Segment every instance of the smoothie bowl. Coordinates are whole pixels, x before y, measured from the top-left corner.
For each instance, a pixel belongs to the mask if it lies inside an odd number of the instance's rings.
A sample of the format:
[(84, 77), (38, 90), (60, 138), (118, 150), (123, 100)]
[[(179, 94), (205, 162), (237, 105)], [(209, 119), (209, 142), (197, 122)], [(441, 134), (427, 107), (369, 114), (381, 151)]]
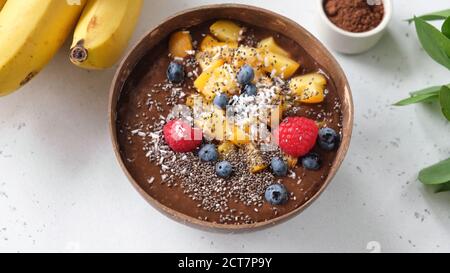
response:
[(298, 24), (277, 14), (255, 7), (231, 4), (200, 7), (180, 13), (166, 20), (140, 40), (118, 68), (110, 93), (110, 125), (113, 144), (118, 161), (133, 185), (148, 202), (163, 213), (181, 222), (199, 227), (227, 231), (246, 231), (274, 225), (299, 213), (314, 201), (331, 181), (343, 160), (349, 146), (353, 122), (353, 107), (351, 93), (345, 74), (336, 61), (320, 42)]

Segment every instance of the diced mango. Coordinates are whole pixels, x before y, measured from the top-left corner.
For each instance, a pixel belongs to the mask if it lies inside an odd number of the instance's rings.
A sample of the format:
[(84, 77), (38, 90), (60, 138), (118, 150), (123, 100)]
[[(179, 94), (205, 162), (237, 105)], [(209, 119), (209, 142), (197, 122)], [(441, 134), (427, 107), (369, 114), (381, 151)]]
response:
[(264, 59), (264, 57), (261, 50), (251, 47), (242, 45), (237, 48), (233, 57), (232, 63), (237, 69), (246, 64), (247, 64), (251, 66), (255, 69), (256, 69), (261, 66)]
[(266, 169), (268, 165), (264, 164), (258, 164), (260, 165), (255, 165), (251, 166), (250, 171), (252, 173), (258, 173)]
[(199, 65), (202, 70), (203, 71), (207, 70), (208, 67), (216, 60), (221, 59), (217, 56), (213, 56), (208, 52), (198, 52), (196, 55), (196, 59), (199, 64)]
[(227, 20), (220, 20), (211, 25), (210, 28), (211, 33), (221, 41), (226, 42), (238, 42), (241, 31), (241, 27), (235, 23), (231, 21)]
[(298, 160), (298, 158), (285, 154), (283, 156), (285, 160), (286, 161), (289, 168), (289, 169), (293, 169), (297, 166)]
[(204, 71), (208, 69), (214, 62), (218, 60), (222, 60), (225, 62), (229, 62), (231, 61), (234, 54), (234, 49), (233, 49), (226, 47), (218, 47), (220, 48), (215, 48), (212, 50), (198, 52), (196, 55), (196, 59), (199, 64), (200, 68)]
[(206, 137), (220, 141), (225, 141), (225, 116), (222, 110), (216, 107), (211, 106), (211, 107), (204, 105), (202, 111), (200, 115), (195, 117), (194, 124), (203, 131), (203, 133)]
[(317, 103), (321, 103), (324, 99), (324, 91), (326, 87), (327, 81), (324, 75), (317, 73), (312, 73), (300, 76), (291, 79), (290, 84), (290, 89), (292, 93), (295, 97), (298, 102), (306, 103), (310, 104)]
[(190, 94), (186, 99), (186, 103), (185, 103), (188, 107), (193, 108), (197, 103), (201, 105), (202, 103), (202, 99), (200, 95), (198, 94)]
[(250, 136), (243, 131), (238, 127), (226, 119), (225, 112), (221, 109), (218, 108), (211, 105), (204, 105), (201, 114), (194, 119), (194, 124), (201, 129), (206, 136), (212, 139), (220, 141), (228, 141), (236, 145), (246, 144), (250, 142)]
[(202, 72), (197, 78), (194, 82), (194, 87), (201, 93), (205, 86), (212, 74), (212, 71), (205, 70), (207, 71)]
[(238, 126), (227, 121), (226, 124), (226, 129), (227, 127), (226, 134), (226, 139), (236, 145), (242, 145), (250, 143), (251, 139), (249, 134), (241, 128)]
[(223, 47), (236, 48), (238, 47), (238, 43), (236, 42), (230, 41), (232, 42), (221, 42), (216, 39), (210, 35), (207, 35), (202, 41), (200, 45), (200, 50), (202, 51), (206, 51), (211, 50), (217, 47)]
[(189, 51), (193, 50), (191, 34), (187, 31), (179, 31), (174, 33), (170, 36), (169, 43), (169, 52), (170, 52), (172, 56), (177, 57), (183, 58), (187, 56)]
[(257, 82), (263, 79), (263, 78), (267, 78), (266, 73), (262, 67), (263, 66), (259, 66), (254, 69), (255, 75), (255, 81), (257, 81)]
[(265, 54), (263, 66), (265, 71), (281, 78), (286, 79), (290, 78), (297, 70), (300, 66), (300, 64), (293, 60), (285, 56), (272, 52), (268, 52)]
[(224, 64), (223, 65), (214, 69), (211, 76), (208, 80), (202, 91), (202, 93), (212, 94), (225, 93), (230, 96), (237, 94), (239, 90), (238, 85), (236, 79), (236, 73), (230, 64)]
[(261, 40), (258, 44), (258, 48), (262, 49), (267, 52), (272, 52), (289, 58), (290, 56), (289, 52), (288, 52), (282, 48), (276, 43), (274, 38), (272, 37), (268, 37), (268, 38)]
[(225, 141), (219, 145), (217, 149), (220, 154), (225, 157), (230, 154), (234, 151), (235, 151), (236, 146), (232, 143), (228, 141)]
[[(194, 82), (194, 86), (199, 92), (203, 93), (204, 90), (215, 69), (223, 65), (224, 61), (219, 59), (214, 61), (206, 67), (206, 68), (197, 78)], [(205, 96), (206, 99), (211, 100), (214, 98), (214, 93), (208, 93), (208, 96)], [(208, 98), (211, 97), (212, 95), (212, 98)]]
[(195, 98), (194, 95), (191, 95), (187, 97), (186, 102), (185, 104), (189, 107), (192, 108), (194, 105)]
[(217, 94), (212, 91), (214, 90), (204, 88), (200, 91), (204, 98), (205, 98), (206, 102), (210, 103), (211, 102), (213, 101), (216, 95)]
[(202, 51), (206, 51), (211, 48), (218, 46), (219, 46), (220, 42), (214, 38), (210, 35), (206, 35), (205, 37), (200, 44), (200, 50)]
[(252, 143), (250, 143), (245, 145), (246, 154), (247, 158), (247, 162), (249, 166), (249, 171), (252, 173), (257, 173), (262, 171), (268, 167), (268, 164), (265, 162), (260, 153)]

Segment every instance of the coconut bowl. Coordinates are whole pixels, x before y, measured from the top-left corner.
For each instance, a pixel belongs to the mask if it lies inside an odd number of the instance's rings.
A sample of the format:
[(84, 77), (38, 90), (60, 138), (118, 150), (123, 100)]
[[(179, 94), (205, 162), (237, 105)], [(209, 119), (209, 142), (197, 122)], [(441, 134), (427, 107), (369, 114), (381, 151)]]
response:
[[(119, 164), (131, 183), (145, 200), (155, 208), (164, 214), (178, 221), (191, 226), (208, 230), (229, 232), (252, 231), (271, 226), (287, 220), (299, 214), (316, 200), (332, 180), (344, 159), (350, 143), (353, 124), (353, 106), (350, 88), (344, 72), (330, 52), (323, 46), (321, 42), (301, 26), (292, 20), (270, 11), (256, 7), (236, 4), (222, 4), (216, 5), (203, 6), (178, 13), (166, 19), (160, 24), (142, 37), (125, 57), (118, 68), (112, 83), (110, 91), (109, 110), (109, 125), (113, 148)], [(290, 38), (304, 48), (311, 57), (324, 68), (336, 87), (341, 104), (342, 116), (342, 136), (340, 145), (328, 175), (323, 184), (313, 197), (294, 210), (288, 213), (267, 221), (250, 224), (233, 225), (216, 223), (200, 220), (182, 213), (164, 205), (148, 193), (143, 186), (139, 184), (127, 168), (121, 153), (118, 138), (118, 131), (116, 123), (118, 102), (125, 85), (129, 81), (137, 80), (139, 76), (135, 69), (143, 58), (149, 54), (159, 44), (167, 40), (168, 36), (175, 31), (183, 28), (187, 28), (214, 19), (227, 19), (240, 21), (252, 25), (259, 26), (284, 35)]]

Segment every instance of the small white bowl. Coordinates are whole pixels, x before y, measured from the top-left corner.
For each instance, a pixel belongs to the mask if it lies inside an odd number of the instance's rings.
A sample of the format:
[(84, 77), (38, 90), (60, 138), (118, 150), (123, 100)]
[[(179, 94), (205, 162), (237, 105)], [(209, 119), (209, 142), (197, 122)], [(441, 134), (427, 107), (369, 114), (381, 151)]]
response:
[(358, 54), (367, 51), (374, 46), (375, 46), (385, 32), (392, 16), (392, 0), (382, 0), (384, 5), (384, 16), (380, 24), (375, 28), (369, 31), (360, 33), (355, 33), (344, 30), (335, 25), (326, 15), (323, 4), (324, 0), (316, 0), (318, 4), (319, 14), (319, 34), (324, 43), (336, 51), (346, 54)]

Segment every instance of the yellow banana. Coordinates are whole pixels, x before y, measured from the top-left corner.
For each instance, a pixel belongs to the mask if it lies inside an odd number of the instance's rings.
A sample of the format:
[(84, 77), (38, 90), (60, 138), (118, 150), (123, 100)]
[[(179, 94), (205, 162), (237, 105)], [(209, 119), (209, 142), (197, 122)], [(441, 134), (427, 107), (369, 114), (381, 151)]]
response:
[(70, 60), (77, 66), (88, 69), (104, 69), (110, 67), (116, 63), (123, 53), (131, 37), (139, 17), (143, 1), (141, 0), (89, 0), (82, 14), (79, 22), (75, 30), (73, 42), (70, 53)]
[(6, 2), (6, 0), (0, 0), (0, 11), (2, 9)]
[(0, 13), (0, 96), (6, 95), (21, 87), (34, 77), (50, 60), (61, 46), (72, 29), (82, 10), (85, 0), (76, 1), (50, 0), (9, 0)]

